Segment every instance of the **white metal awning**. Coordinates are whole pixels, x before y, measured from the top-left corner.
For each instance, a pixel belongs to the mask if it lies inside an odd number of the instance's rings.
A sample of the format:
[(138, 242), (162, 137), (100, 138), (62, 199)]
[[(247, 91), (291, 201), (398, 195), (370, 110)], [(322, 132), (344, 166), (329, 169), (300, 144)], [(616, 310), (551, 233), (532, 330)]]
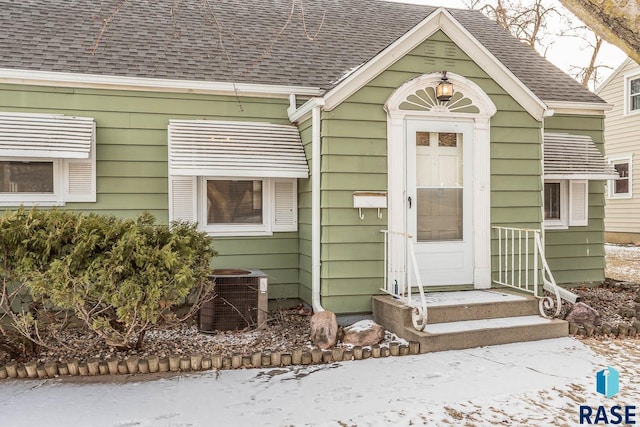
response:
[(591, 137), (580, 135), (553, 133), (544, 133), (544, 179), (574, 179), (603, 180), (620, 178), (614, 167), (608, 163), (596, 146)]
[(70, 158), (81, 159), (89, 158), (91, 147), (95, 132), (95, 123), (93, 118), (45, 114), (7, 113), (0, 111), (0, 157)]
[(196, 120), (171, 120), (169, 124), (169, 170), (171, 175), (194, 176), (264, 177), (307, 178), (309, 173), (308, 166), (298, 130), (295, 126), (253, 122), (239, 122)]

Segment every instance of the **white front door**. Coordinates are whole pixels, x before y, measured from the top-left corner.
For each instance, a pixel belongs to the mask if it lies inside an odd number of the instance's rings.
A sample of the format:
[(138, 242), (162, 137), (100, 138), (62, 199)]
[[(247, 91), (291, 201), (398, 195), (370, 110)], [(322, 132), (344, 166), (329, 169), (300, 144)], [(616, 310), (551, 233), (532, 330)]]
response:
[(473, 124), (468, 122), (453, 122), (430, 120), (406, 120), (406, 193), (407, 198), (406, 221), (407, 232), (412, 236), (417, 262), (423, 286), (474, 284), (473, 223)]

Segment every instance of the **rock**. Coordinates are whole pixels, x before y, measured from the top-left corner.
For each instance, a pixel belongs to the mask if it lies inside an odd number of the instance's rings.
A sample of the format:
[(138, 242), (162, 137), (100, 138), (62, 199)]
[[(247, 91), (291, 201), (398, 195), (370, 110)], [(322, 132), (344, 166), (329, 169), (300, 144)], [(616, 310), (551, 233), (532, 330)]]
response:
[(588, 305), (579, 301), (578, 303), (574, 304), (571, 310), (567, 316), (565, 320), (576, 323), (582, 325), (590, 324), (591, 325), (596, 326), (600, 325), (601, 321), (598, 312)]
[(579, 326), (581, 326), (574, 322), (569, 322), (569, 334), (572, 335), (577, 335), (579, 328)]
[(379, 343), (384, 339), (385, 333), (384, 328), (380, 325), (370, 320), (363, 320), (345, 328), (344, 331), (343, 344), (350, 344), (356, 346), (371, 346)]
[(618, 326), (618, 331), (619, 329), (618, 336), (620, 337), (624, 337), (628, 336), (629, 329), (628, 325), (624, 324), (625, 323), (620, 323)]
[(310, 337), (312, 342), (320, 348), (324, 350), (333, 347), (337, 343), (338, 331), (339, 330), (336, 317), (334, 313), (329, 311), (314, 313), (310, 320)]
[(585, 324), (584, 326), (585, 332), (585, 336), (590, 337), (594, 335), (595, 331), (595, 327), (591, 324)]
[(636, 316), (636, 312), (635, 307), (624, 307), (620, 309), (619, 314), (624, 318), (628, 318), (628, 319), (632, 318)]

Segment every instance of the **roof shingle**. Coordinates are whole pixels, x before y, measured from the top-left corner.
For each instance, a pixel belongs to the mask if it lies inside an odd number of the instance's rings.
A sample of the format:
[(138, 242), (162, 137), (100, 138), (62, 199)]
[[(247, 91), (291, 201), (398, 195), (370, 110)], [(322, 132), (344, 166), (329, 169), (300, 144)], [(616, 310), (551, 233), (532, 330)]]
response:
[[(160, 0), (129, 0), (111, 21), (100, 38), (103, 21), (112, 14), (113, 1), (79, 0), (0, 0), (0, 68), (168, 79), (306, 86), (328, 89), (348, 70), (368, 61), (434, 11), (435, 7), (370, 0), (316, 0), (304, 3), (303, 12), (298, 1), (292, 11), (290, 0), (222, 0), (211, 2)], [(541, 99), (578, 102), (602, 102), (602, 100), (518, 41), (478, 11), (449, 9), (453, 16), (497, 58)]]

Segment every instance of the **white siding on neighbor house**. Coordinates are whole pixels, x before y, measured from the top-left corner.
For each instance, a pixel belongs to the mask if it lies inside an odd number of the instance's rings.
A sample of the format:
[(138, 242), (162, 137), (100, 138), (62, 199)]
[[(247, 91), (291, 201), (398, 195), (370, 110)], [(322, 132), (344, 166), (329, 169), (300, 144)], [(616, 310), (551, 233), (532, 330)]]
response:
[(631, 60), (624, 67), (599, 90), (598, 95), (607, 102), (614, 105), (613, 109), (607, 113), (605, 121), (605, 151), (607, 159), (617, 159), (632, 156), (632, 164), (630, 165), (632, 182), (632, 198), (617, 198), (607, 197), (605, 211), (605, 232), (640, 233), (640, 173), (640, 113), (625, 114), (625, 85), (630, 74), (637, 74), (640, 78), (640, 66)]

